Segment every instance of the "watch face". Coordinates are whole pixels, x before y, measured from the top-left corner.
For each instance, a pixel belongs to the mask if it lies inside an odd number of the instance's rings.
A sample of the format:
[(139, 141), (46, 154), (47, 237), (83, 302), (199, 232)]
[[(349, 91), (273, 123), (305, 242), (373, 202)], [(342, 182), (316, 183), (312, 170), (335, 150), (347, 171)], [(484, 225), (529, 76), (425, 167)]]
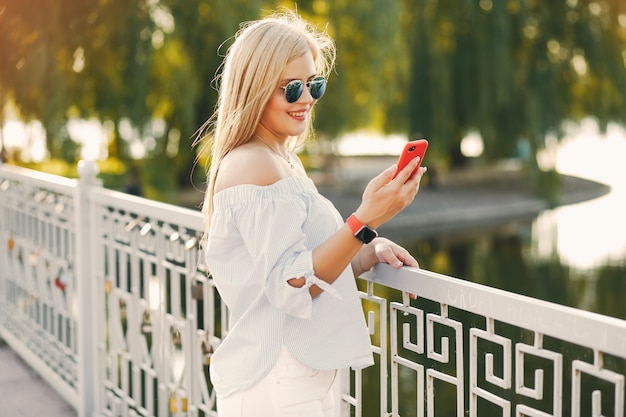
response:
[(377, 237), (377, 232), (374, 230), (368, 227), (363, 227), (356, 235), (356, 237), (364, 243), (366, 244), (370, 243), (373, 239)]

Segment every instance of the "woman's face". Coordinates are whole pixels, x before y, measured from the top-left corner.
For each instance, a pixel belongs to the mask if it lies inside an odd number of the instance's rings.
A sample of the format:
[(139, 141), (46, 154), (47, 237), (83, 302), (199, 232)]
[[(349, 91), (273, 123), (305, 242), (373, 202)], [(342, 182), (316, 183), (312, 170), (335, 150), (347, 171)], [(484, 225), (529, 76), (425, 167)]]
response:
[(284, 86), (289, 82), (293, 80), (301, 80), (303, 83), (309, 81), (316, 76), (316, 71), (314, 61), (310, 52), (302, 56), (295, 58), (287, 64), (281, 75), (279, 83), (276, 88), (274, 93), (268, 102), (264, 110), (260, 121), (262, 132), (258, 132), (265, 138), (269, 136), (268, 133), (278, 140), (284, 140), (289, 136), (297, 136), (303, 133), (307, 127), (307, 120), (311, 115), (311, 111), (316, 101), (311, 95), (309, 88), (305, 86), (301, 95), (296, 102), (290, 103), (286, 100)]

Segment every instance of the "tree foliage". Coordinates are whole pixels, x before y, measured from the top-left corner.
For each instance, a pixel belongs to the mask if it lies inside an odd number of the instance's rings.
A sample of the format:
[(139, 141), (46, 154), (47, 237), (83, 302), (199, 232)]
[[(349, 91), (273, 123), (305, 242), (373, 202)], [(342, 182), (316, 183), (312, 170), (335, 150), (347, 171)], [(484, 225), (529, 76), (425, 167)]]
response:
[(69, 159), (72, 141), (65, 126), (70, 118), (93, 118), (112, 125), (108, 156), (129, 164), (138, 157), (130, 150), (134, 141), (141, 141), (147, 151), (141, 164), (144, 180), (154, 188), (169, 189), (188, 184), (197, 152), (191, 145), (194, 133), (213, 112), (216, 100), (214, 77), (238, 23), (260, 17), (277, 6), (294, 7), (307, 18), (329, 31), (336, 41), (338, 52), (336, 72), (331, 75), (327, 94), (316, 110), (316, 132), (331, 138), (352, 130), (371, 129), (430, 138), (432, 158), (454, 165), (461, 139), (470, 131), (479, 131), (485, 143), (484, 161), (513, 156), (521, 139), (537, 152), (548, 132), (558, 135), (562, 121), (594, 116), (603, 127), (610, 121), (626, 121), (626, 3), (616, 0), (373, 0), (364, 3), (345, 0), (304, 0), (297, 3), (251, 0), (39, 0), (36, 5), (19, 0), (0, 0), (0, 109), (12, 103), (25, 121), (40, 120), (46, 129), (49, 156)]
[(471, 129), (480, 132), (485, 142), (486, 160), (514, 156), (518, 140), (526, 140), (535, 151), (542, 146), (547, 133), (559, 135), (562, 121), (595, 116), (603, 127), (611, 120), (624, 122), (626, 114), (626, 12), (622, 2), (572, 0), (544, 2), (538, 0), (468, 1), (444, 0), (409, 0), (407, 6), (413, 11), (409, 46), (411, 61), (411, 84), (408, 100), (410, 112), (410, 133), (427, 135), (443, 155), (451, 155), (463, 136)]

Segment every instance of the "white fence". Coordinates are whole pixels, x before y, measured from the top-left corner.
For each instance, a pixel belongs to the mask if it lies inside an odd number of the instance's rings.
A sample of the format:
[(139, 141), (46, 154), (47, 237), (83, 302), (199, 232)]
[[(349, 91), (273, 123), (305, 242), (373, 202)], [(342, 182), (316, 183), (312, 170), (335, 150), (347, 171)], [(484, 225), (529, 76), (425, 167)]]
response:
[[(5, 242), (0, 248), (0, 336), (76, 409), (79, 416), (215, 416), (215, 399), (208, 376), (211, 354), (227, 331), (228, 314), (204, 265), (199, 247), (203, 219), (198, 212), (155, 202), (104, 189), (99, 185), (93, 164), (80, 163), (80, 180), (71, 180), (0, 164), (0, 242)], [(359, 281), (377, 364), (363, 371), (342, 373), (343, 402), (339, 406), (342, 416), (570, 416), (624, 416), (626, 361), (626, 322), (501, 291), (438, 274), (407, 268), (397, 271), (381, 265)], [(419, 294), (418, 300), (409, 300), (407, 292)]]

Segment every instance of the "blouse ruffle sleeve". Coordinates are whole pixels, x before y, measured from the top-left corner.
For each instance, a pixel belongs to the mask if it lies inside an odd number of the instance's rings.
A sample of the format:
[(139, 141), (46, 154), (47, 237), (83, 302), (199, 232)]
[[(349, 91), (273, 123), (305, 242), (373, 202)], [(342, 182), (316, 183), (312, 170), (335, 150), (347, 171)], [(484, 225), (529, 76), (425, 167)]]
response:
[[(311, 317), (313, 301), (309, 292), (310, 285), (317, 285), (330, 295), (341, 298), (338, 292), (329, 284), (315, 276), (312, 258), (312, 250), (307, 248), (307, 237), (302, 229), (308, 214), (305, 200), (294, 194), (282, 195), (273, 192), (271, 188), (267, 189), (259, 188), (256, 195), (248, 201), (233, 208), (233, 219), (238, 228), (256, 270), (258, 278), (264, 280), (264, 290), (269, 302), (278, 309), (298, 318), (307, 319)], [(295, 287), (289, 284), (288, 279), (305, 277), (305, 286)]]

